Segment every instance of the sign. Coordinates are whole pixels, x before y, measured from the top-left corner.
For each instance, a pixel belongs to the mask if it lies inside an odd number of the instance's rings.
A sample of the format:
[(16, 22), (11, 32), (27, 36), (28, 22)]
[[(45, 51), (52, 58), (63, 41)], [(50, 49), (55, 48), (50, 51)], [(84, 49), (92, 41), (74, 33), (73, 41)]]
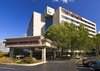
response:
[(47, 7), (46, 14), (48, 15), (52, 15), (50, 16), (54, 15), (55, 11), (56, 10), (48, 6)]

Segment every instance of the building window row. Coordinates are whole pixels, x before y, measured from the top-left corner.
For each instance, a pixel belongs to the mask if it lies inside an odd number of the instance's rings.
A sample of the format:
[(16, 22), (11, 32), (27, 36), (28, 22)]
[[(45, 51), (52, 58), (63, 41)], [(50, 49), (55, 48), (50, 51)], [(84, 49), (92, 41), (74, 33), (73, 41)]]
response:
[(93, 33), (97, 33), (95, 31), (87, 29), (87, 31), (89, 31)]
[(62, 15), (63, 18), (69, 20), (73, 22), (77, 22), (75, 23), (79, 24), (79, 22), (72, 19), (65, 17), (67, 16)]
[(71, 16), (72, 17), (73, 17), (80, 20), (84, 22), (92, 25), (92, 26), (96, 26), (95, 25), (81, 18), (80, 16), (73, 13), (69, 11), (62, 9), (63, 13), (64, 13)]
[[(63, 18), (66, 19), (71, 20), (69, 21), (76, 22), (77, 24), (81, 23), (72, 19), (68, 18), (67, 17), (62, 15)], [(82, 24), (85, 26), (94, 30), (95, 30), (95, 28), (87, 25), (86, 24)]]
[(90, 33), (88, 34), (91, 36), (96, 36)]
[(84, 26), (85, 26), (94, 30), (95, 30), (95, 28), (87, 25), (85, 23)]

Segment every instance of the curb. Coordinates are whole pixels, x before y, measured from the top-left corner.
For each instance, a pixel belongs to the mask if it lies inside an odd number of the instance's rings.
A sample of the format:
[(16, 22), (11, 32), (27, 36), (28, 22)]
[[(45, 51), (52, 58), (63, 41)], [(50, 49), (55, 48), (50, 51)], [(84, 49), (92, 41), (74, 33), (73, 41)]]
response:
[(15, 64), (11, 63), (13, 64), (9, 64), (1, 63), (7, 65), (11, 65), (22, 66), (36, 66), (42, 64), (47, 63), (47, 61), (43, 62), (42, 62), (31, 64)]

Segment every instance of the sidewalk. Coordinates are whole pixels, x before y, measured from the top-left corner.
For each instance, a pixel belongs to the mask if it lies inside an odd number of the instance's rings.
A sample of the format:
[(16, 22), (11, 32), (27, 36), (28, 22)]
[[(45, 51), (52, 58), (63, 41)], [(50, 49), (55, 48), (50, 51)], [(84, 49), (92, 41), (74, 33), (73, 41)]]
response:
[(10, 64), (6, 63), (1, 63), (7, 65), (12, 65), (23, 66), (34, 66), (42, 64), (47, 63), (47, 60), (46, 62), (42, 62), (31, 64), (21, 64), (9, 63)]

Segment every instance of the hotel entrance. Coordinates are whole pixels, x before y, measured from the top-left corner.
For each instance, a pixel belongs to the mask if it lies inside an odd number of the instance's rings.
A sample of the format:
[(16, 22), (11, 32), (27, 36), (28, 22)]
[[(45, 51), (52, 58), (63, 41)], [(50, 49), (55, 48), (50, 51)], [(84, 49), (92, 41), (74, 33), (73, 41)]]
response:
[(45, 59), (52, 58), (52, 52), (50, 55), (49, 52), (50, 51), (53, 49), (57, 49), (56, 48), (53, 44), (51, 40), (50, 42), (50, 40), (40, 36), (35, 36), (37, 37), (28, 37), (14, 38), (6, 39), (5, 43), (4, 41), (6, 47), (10, 48), (10, 53), (9, 54), (11, 58), (18, 56), (16, 57), (20, 56), (19, 55), (23, 57), (28, 56), (32, 57), (36, 57), (38, 59), (43, 59), (41, 60), (45, 62), (47, 60)]

